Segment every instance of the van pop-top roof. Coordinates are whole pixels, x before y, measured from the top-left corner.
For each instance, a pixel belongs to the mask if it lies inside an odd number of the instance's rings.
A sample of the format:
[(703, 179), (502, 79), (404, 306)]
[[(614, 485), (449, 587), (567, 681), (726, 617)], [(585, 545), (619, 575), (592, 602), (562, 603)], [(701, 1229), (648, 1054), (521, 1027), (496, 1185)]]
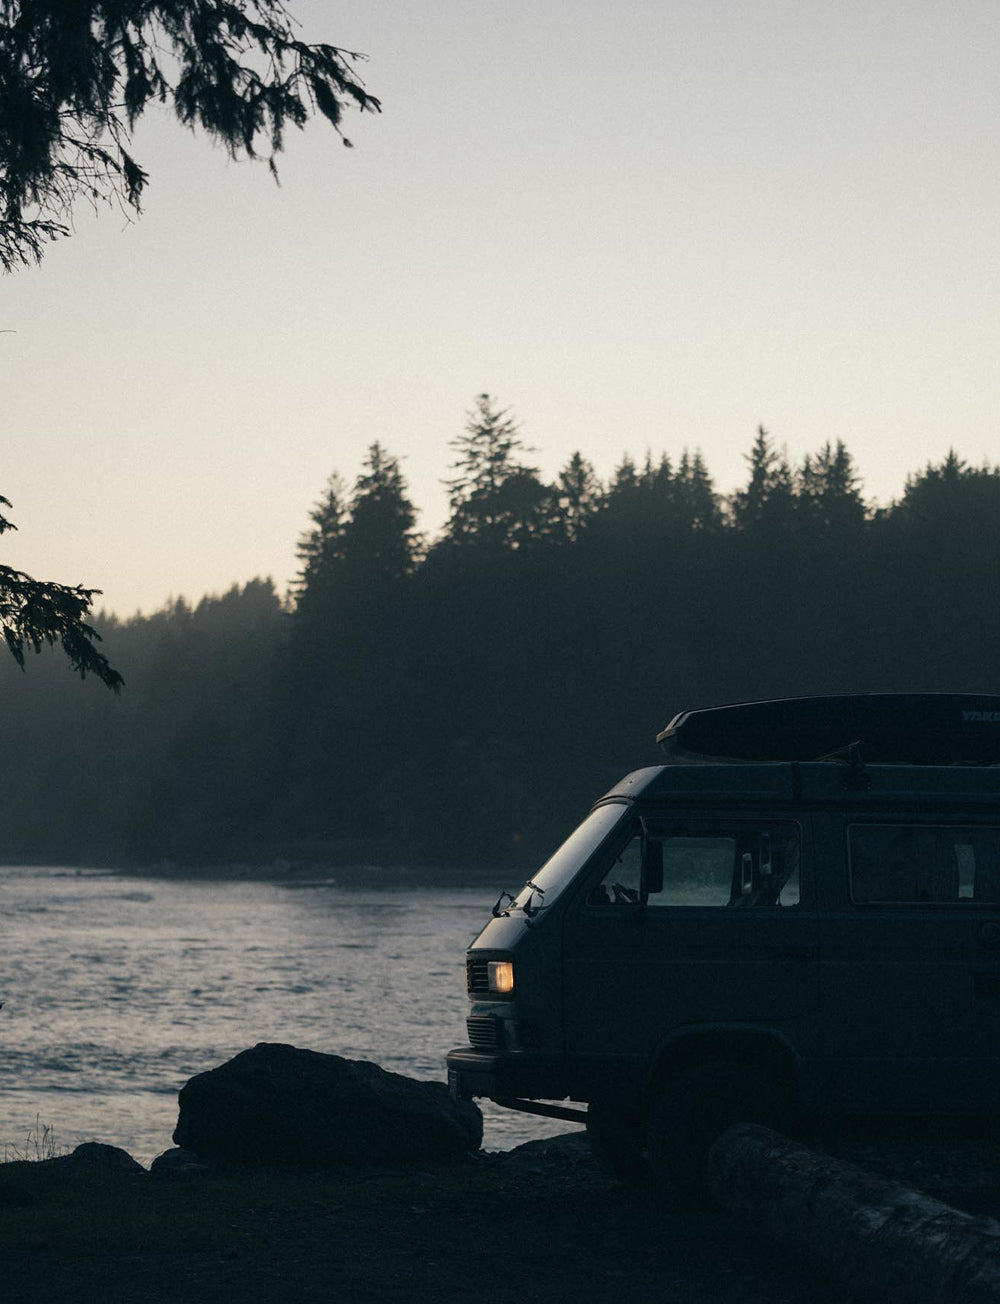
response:
[(742, 703), (678, 713), (656, 738), (672, 760), (809, 761), (847, 757), (847, 750), (856, 744), (863, 762), (926, 765), (990, 765), (1000, 763), (1000, 696), (983, 694), (905, 694), (901, 693), (803, 697)]

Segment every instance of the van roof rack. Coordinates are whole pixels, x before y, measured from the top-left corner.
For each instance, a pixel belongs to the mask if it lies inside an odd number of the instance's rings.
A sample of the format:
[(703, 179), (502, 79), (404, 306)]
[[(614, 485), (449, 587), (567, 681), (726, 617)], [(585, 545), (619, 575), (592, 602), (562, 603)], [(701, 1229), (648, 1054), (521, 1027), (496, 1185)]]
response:
[(1000, 763), (1000, 696), (983, 694), (902, 693), (799, 697), (739, 703), (678, 713), (656, 738), (673, 760), (792, 761), (839, 760), (862, 757), (864, 763), (889, 763), (923, 765), (990, 765)]

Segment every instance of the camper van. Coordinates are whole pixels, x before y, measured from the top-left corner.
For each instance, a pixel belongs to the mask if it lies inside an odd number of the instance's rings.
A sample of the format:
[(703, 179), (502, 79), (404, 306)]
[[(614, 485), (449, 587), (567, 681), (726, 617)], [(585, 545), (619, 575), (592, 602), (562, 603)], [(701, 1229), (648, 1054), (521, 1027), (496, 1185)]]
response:
[(1000, 696), (898, 694), (789, 699), (682, 712), (659, 736), (665, 763), (634, 771), (609, 791), (548, 861), (513, 895), (503, 894), (467, 952), (468, 1044), (447, 1055), (449, 1085), (457, 1098), (485, 1097), (515, 1109), (585, 1121), (596, 1152), (623, 1178), (650, 1172), (686, 1198), (702, 1191), (708, 1146), (732, 1122), (758, 1120), (789, 1131), (834, 1131), (850, 1124), (989, 1128), (1000, 1098)]

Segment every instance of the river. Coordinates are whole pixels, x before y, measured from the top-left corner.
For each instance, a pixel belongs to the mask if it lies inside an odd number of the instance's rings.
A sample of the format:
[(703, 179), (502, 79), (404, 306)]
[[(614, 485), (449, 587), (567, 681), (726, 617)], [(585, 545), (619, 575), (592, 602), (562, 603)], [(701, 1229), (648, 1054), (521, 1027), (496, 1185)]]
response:
[[(443, 1056), (465, 1040), (464, 951), (485, 921), (496, 893), (482, 887), (344, 886), (329, 878), (310, 881), (210, 881), (128, 877), (84, 869), (0, 867), (0, 1045), (0, 1145), (8, 1159), (37, 1145), (36, 1127), (61, 1150), (92, 1138), (121, 1146), (145, 1164), (169, 1146), (177, 1117), (177, 1092), (188, 1078), (261, 1041), (279, 1042), (376, 1062), (385, 1068), (422, 1079), (444, 1080)], [(566, 1130), (574, 1125), (533, 1118), (484, 1103), (484, 1147), (497, 1150)]]

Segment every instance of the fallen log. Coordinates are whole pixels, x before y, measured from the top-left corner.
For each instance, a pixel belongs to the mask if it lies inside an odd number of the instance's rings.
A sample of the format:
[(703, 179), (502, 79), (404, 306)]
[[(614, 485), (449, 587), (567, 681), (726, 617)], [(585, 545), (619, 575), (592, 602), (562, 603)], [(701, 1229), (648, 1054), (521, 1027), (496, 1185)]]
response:
[(745, 1225), (751, 1225), (849, 1285), (858, 1298), (886, 1304), (997, 1304), (1000, 1299), (1000, 1224), (991, 1218), (966, 1214), (903, 1185), (875, 1177), (850, 1164), (812, 1150), (762, 1126), (741, 1123), (725, 1131), (712, 1146), (709, 1158), (709, 1185), (714, 1198)]

